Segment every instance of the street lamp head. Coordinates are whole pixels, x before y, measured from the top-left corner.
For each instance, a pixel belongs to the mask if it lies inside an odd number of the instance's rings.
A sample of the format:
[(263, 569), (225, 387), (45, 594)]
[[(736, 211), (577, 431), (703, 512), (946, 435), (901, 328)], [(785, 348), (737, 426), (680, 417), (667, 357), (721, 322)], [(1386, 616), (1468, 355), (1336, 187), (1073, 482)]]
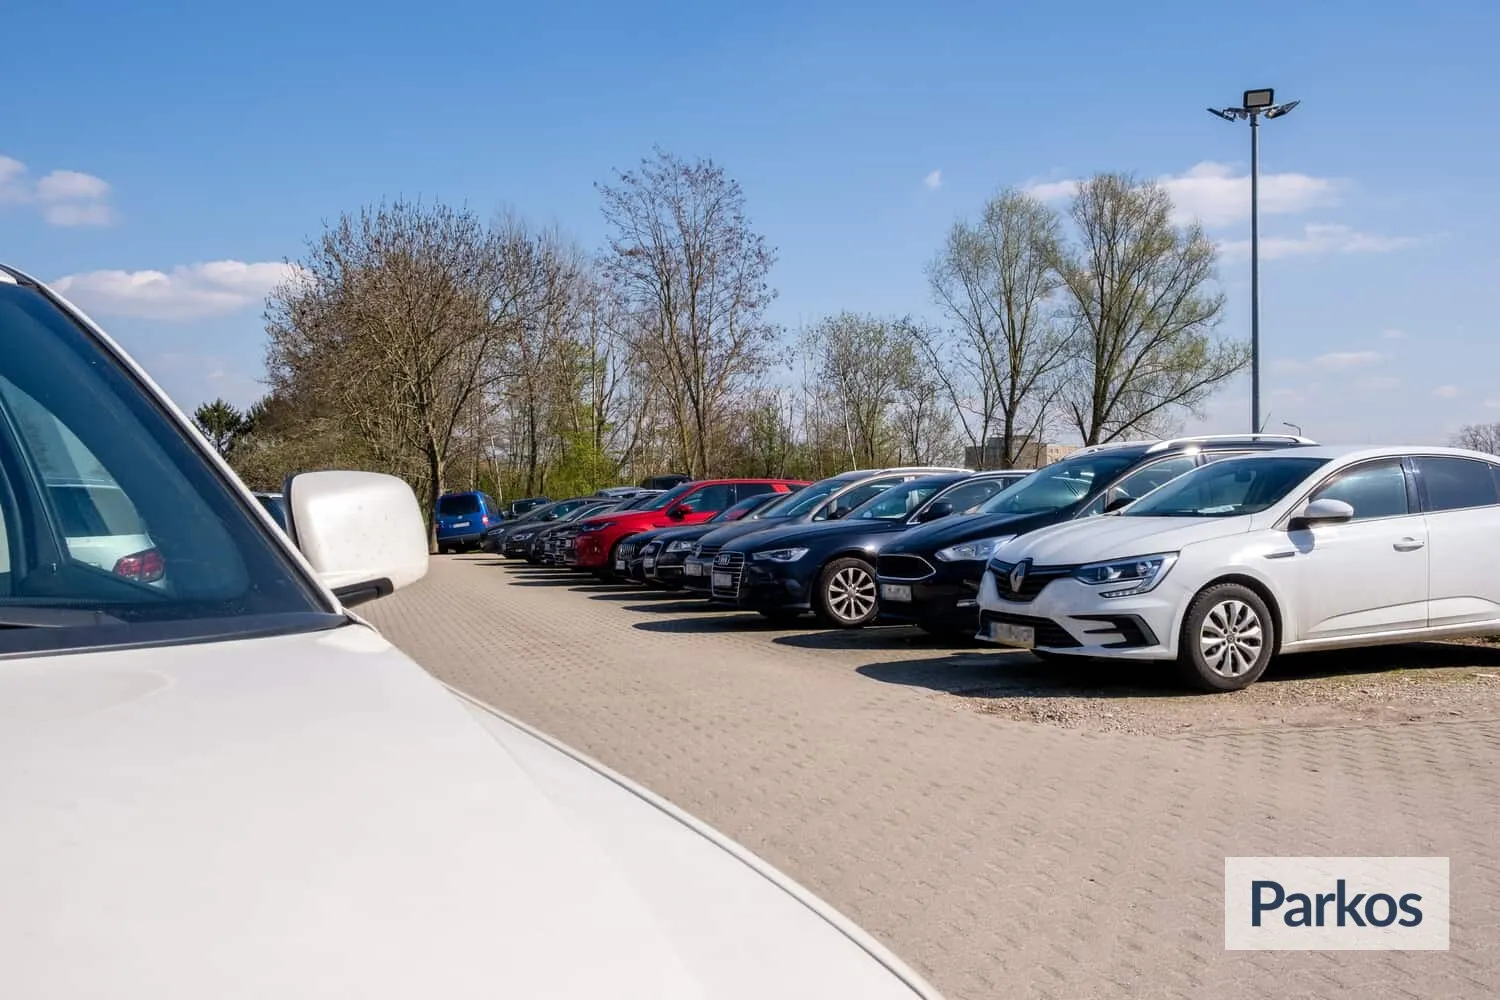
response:
[(1267, 119), (1273, 119), (1278, 118), (1290, 113), (1294, 108), (1300, 104), (1300, 100), (1295, 100), (1279, 105), (1275, 106), (1266, 111), (1265, 115)]
[(1242, 107), (1247, 111), (1256, 112), (1264, 111), (1274, 105), (1274, 91), (1271, 87), (1262, 89), (1246, 90), (1243, 95)]
[(1227, 121), (1233, 122), (1239, 117), (1234, 113), (1240, 109), (1224, 109), (1206, 108), (1210, 113)]

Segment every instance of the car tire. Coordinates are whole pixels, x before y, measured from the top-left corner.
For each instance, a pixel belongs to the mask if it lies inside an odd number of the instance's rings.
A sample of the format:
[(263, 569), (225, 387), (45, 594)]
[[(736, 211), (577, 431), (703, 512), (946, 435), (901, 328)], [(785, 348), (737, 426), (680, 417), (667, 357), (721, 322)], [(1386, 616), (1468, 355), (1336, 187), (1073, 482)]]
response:
[(817, 616), (823, 622), (834, 627), (849, 629), (861, 628), (874, 621), (878, 615), (877, 585), (874, 568), (863, 559), (848, 557), (834, 560), (824, 567), (817, 579), (814, 605)]
[(1192, 687), (1209, 692), (1239, 691), (1259, 679), (1276, 651), (1275, 621), (1264, 600), (1254, 591), (1240, 584), (1224, 583), (1210, 586), (1197, 595), (1188, 609), (1179, 639), (1178, 671), (1184, 681)]

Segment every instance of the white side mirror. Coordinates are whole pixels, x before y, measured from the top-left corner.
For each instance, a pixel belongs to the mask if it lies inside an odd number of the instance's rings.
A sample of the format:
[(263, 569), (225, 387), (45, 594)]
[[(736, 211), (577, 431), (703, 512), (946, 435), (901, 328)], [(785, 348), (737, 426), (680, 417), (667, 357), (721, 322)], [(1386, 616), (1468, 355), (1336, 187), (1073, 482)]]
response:
[(429, 557), (427, 522), (409, 485), (399, 478), (379, 473), (348, 471), (320, 471), (295, 475), (284, 489), (290, 536), (324, 583), (347, 607), (383, 596), (426, 576)]
[(1320, 498), (1310, 502), (1297, 514), (1292, 518), (1289, 526), (1294, 530), (1320, 524), (1348, 522), (1353, 518), (1355, 513), (1354, 508), (1347, 502), (1330, 498)]

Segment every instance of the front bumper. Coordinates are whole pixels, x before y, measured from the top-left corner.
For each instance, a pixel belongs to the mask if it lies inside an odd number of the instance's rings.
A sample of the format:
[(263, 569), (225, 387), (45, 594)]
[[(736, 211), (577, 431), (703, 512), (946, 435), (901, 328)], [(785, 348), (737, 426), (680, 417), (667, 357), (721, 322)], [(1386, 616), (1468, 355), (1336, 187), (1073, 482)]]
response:
[(980, 581), (985, 565), (982, 561), (947, 562), (909, 554), (882, 555), (878, 562), (877, 577), (880, 617), (890, 622), (917, 623), (940, 629), (972, 628), (977, 619)]
[(607, 544), (602, 532), (580, 533), (575, 542), (575, 546), (578, 567), (584, 569), (607, 569), (612, 543)]
[(513, 536), (508, 536), (503, 540), (502, 553), (507, 557), (518, 558), (526, 556), (534, 536), (529, 535), (520, 538)]
[(751, 610), (782, 608), (810, 609), (811, 605), (812, 582), (799, 575), (814, 567), (810, 564), (803, 566), (803, 559), (791, 564), (745, 559), (742, 553), (725, 553), (721, 551), (715, 560), (710, 578), (710, 595), (713, 602)]
[(685, 564), (690, 553), (680, 550), (675, 552), (657, 551), (654, 566), (647, 568), (645, 575), (648, 580), (676, 585), (684, 582), (685, 574)]
[(1170, 574), (1150, 592), (1129, 597), (1102, 598), (1097, 589), (1070, 578), (1052, 580), (1030, 601), (1014, 601), (1001, 598), (992, 575), (987, 571), (981, 581), (978, 639), (1012, 647), (1034, 648), (1089, 657), (1140, 660), (1168, 660), (1176, 658), (1181, 620), (1191, 595), (1174, 586)]

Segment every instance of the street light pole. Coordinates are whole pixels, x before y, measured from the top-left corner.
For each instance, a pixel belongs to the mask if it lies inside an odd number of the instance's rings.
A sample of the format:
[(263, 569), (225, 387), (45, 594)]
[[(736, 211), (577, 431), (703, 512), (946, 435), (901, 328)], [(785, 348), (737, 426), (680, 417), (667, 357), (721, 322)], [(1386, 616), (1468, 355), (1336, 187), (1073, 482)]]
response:
[(1259, 288), (1258, 202), (1259, 148), (1259, 115), (1253, 111), (1250, 116), (1251, 156), (1250, 178), (1251, 194), (1250, 228), (1251, 258), (1251, 433), (1259, 433), (1262, 429), (1260, 415), (1260, 353), (1259, 320), (1260, 295)]
[(1293, 101), (1278, 105), (1274, 103), (1274, 91), (1270, 88), (1244, 91), (1242, 106), (1222, 109), (1208, 108), (1209, 112), (1227, 121), (1248, 120), (1251, 134), (1250, 198), (1251, 314), (1251, 433), (1261, 432), (1260, 388), (1259, 285), (1258, 191), (1259, 173), (1259, 131), (1261, 114), (1271, 120), (1291, 112), (1301, 101)]

